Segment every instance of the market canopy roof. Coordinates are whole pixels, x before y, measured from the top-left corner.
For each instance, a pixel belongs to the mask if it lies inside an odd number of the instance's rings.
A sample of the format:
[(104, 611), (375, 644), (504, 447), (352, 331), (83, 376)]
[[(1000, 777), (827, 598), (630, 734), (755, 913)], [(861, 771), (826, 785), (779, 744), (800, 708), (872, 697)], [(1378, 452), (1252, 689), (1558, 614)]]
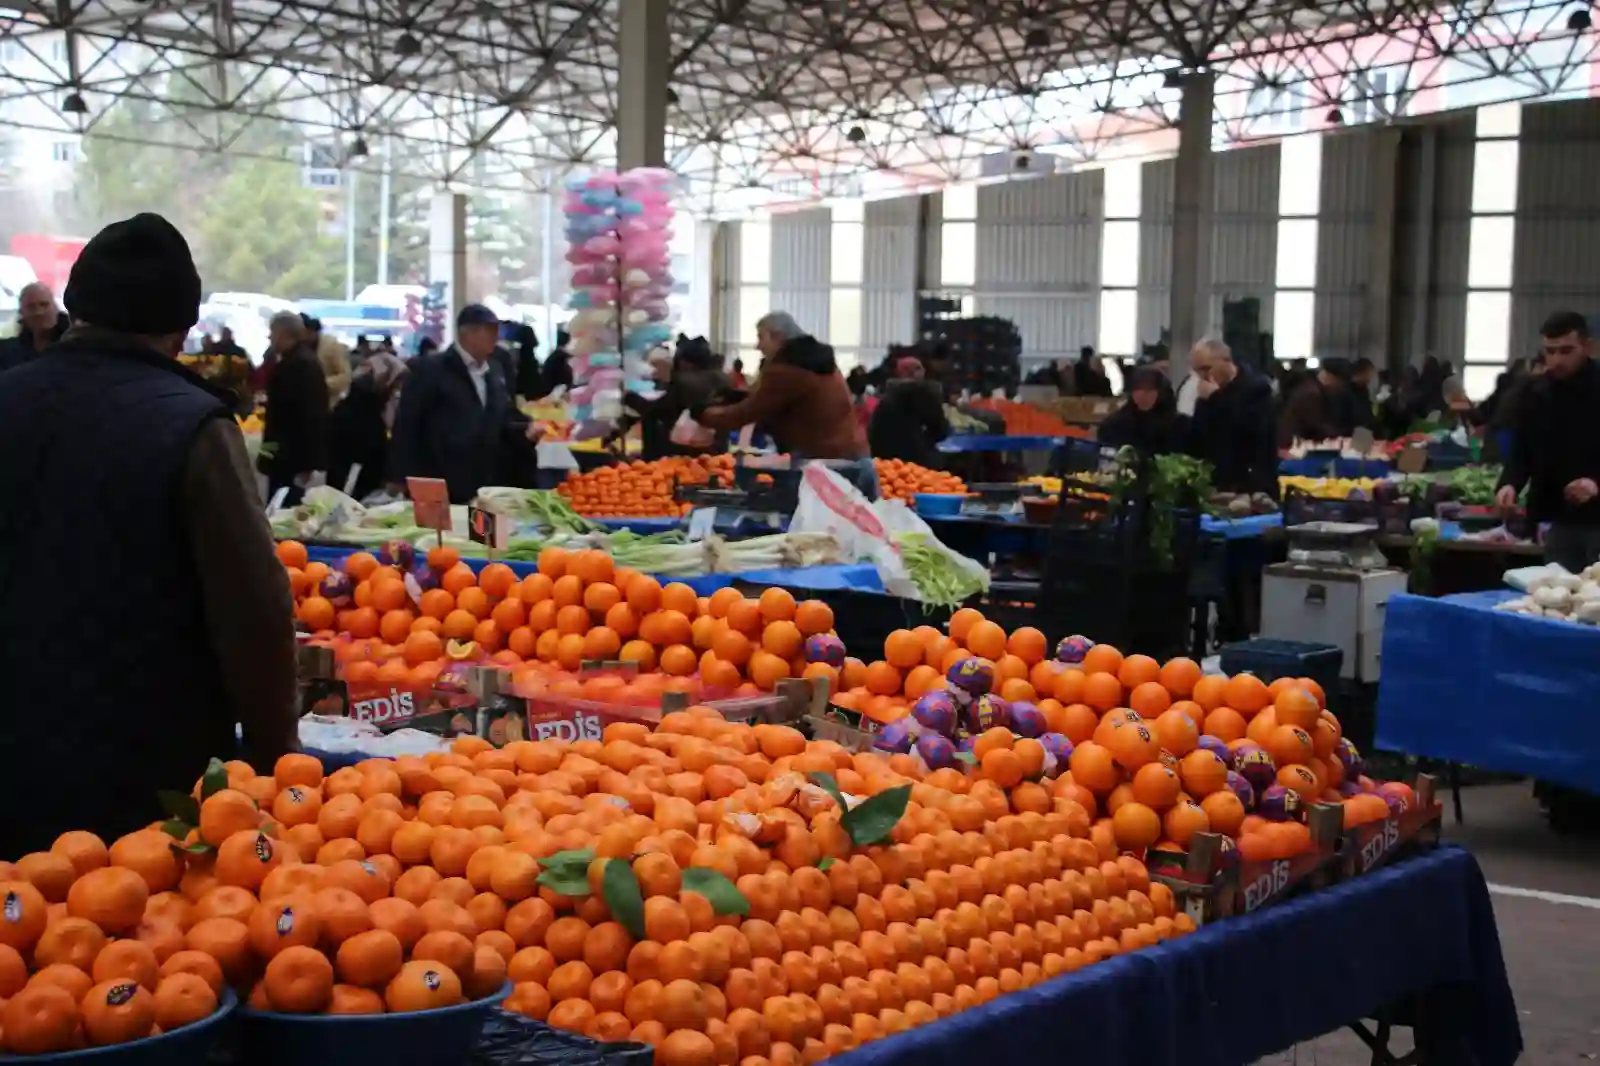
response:
[[(1587, 68), (1596, 47), (1586, 7), (1547, 0), (1504, 0), (1448, 6), (1417, 0), (673, 0), (669, 163), (689, 180), (697, 205), (727, 212), (776, 200), (884, 193), (1003, 171), (1011, 153), (1025, 149), (1078, 163), (1171, 149), (1180, 71), (1206, 65), (1218, 73), (1216, 135), (1218, 145), (1473, 103), (1588, 90)], [(90, 134), (117, 98), (160, 101), (167, 117), (138, 137), (203, 149), (231, 150), (241, 115), (300, 124), (343, 162), (376, 170), (378, 144), (389, 144), (395, 165), (439, 181), (520, 186), (614, 159), (617, 0), (498, 3), (470, 0), (1, 0), (0, 121)]]

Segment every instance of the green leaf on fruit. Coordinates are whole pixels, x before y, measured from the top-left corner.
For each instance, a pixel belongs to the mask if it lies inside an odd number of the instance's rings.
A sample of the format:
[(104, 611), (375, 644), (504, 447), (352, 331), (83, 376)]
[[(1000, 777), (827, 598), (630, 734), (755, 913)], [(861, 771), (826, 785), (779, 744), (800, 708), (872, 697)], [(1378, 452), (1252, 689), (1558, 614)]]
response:
[(558, 852), (541, 860), (539, 864), (544, 871), (565, 874), (576, 872), (578, 876), (586, 878), (588, 869), (596, 856), (592, 849), (576, 849)]
[(747, 915), (750, 909), (748, 900), (724, 874), (714, 869), (702, 867), (690, 867), (682, 872), (682, 890), (695, 892), (708, 899), (717, 915)]
[(837, 858), (830, 856), (825, 856), (817, 863), (817, 867), (820, 871), (825, 872), (838, 862)]
[(890, 789), (869, 798), (848, 811), (841, 818), (841, 824), (857, 847), (872, 845), (887, 839), (904, 814), (911, 795), (911, 786), (907, 784)]
[(960, 761), (969, 765), (976, 766), (979, 761), (975, 754), (970, 751), (962, 751), (956, 753), (955, 758)]
[(806, 775), (811, 783), (823, 789), (837, 804), (841, 813), (849, 810), (843, 794), (834, 776), (825, 772), (811, 772)]
[(602, 879), (602, 891), (604, 900), (613, 915), (636, 940), (645, 940), (642, 890), (631, 865), (624, 860), (612, 860), (605, 863)]
[(171, 818), (162, 823), (161, 828), (164, 833), (180, 842), (186, 839), (191, 828), (190, 824), (180, 818)]
[(214, 794), (228, 788), (228, 774), (225, 764), (219, 759), (213, 757), (209, 762), (201, 780), (201, 800), (207, 799)]
[(191, 827), (199, 822), (199, 805), (191, 795), (173, 790), (159, 790), (157, 795), (164, 811), (171, 819), (183, 821)]
[(570, 897), (587, 897), (592, 893), (584, 873), (573, 874), (550, 870), (546, 870), (540, 873), (536, 881), (539, 885), (549, 888), (558, 895)]

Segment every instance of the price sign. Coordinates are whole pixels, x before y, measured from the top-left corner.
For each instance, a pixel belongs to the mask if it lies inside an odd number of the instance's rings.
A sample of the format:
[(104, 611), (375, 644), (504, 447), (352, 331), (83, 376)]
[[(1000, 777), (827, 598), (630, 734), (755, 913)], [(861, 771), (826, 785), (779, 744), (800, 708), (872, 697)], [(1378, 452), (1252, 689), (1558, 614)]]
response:
[(714, 530), (716, 515), (716, 508), (699, 508), (692, 511), (689, 517), (687, 536), (690, 541), (699, 541), (712, 534)]
[(468, 506), (468, 536), (473, 542), (482, 544), (493, 551), (502, 551), (506, 548), (509, 537), (509, 524), (503, 515), (477, 506)]
[(418, 526), (434, 530), (441, 534), (452, 529), (448, 489), (445, 480), (433, 478), (407, 477), (407, 488), (413, 502), (414, 520)]

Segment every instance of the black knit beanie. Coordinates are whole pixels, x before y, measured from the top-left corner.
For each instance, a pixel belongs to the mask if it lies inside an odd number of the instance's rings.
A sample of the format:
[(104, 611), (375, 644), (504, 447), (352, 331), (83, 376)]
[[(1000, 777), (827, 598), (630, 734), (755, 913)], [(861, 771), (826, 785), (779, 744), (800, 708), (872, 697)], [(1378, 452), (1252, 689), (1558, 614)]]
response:
[(63, 301), (72, 319), (101, 328), (130, 334), (159, 335), (186, 332), (198, 319), (202, 285), (186, 240), (169, 221), (157, 214), (144, 213), (107, 226), (87, 242), (71, 270)]

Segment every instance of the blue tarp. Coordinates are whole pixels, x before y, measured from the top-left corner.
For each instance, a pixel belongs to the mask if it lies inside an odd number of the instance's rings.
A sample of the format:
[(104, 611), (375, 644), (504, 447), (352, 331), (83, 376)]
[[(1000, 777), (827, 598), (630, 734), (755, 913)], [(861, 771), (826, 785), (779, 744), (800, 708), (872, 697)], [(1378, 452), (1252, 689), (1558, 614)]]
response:
[[(1263, 536), (1270, 529), (1281, 528), (1283, 521), (1281, 513), (1275, 513), (1225, 520), (1202, 516), (1201, 527), (1203, 532), (1227, 539), (1237, 539)], [(974, 516), (960, 515), (944, 516), (923, 514), (919, 516), (936, 530), (941, 523), (982, 524), (995, 525), (1000, 532), (1011, 532), (1002, 527), (1009, 525), (1023, 526), (1025, 522), (1024, 516)], [(1043, 531), (1043, 526), (1031, 527)]]
[(1333, 459), (1319, 458), (1281, 459), (1279, 470), (1281, 476), (1365, 478), (1384, 478), (1392, 471), (1392, 464), (1385, 460), (1342, 458)]
[(1522, 1049), (1521, 1034), (1484, 877), (1470, 853), (1445, 845), (1436, 852), (1257, 913), (1220, 921), (1188, 937), (1119, 957), (844, 1055), (837, 1066), (970, 1066), (974, 1062), (1015, 1063), (1064, 1061), (1109, 1066), (1233, 1066), (1249, 1063), (1337, 1029), (1409, 996), (1418, 996), (1416, 1044), (1434, 1049), (1437, 1063), (1512, 1066)]
[(1506, 590), (1431, 598), (1403, 595), (1388, 601), (1382, 650), (1383, 676), (1379, 691), (1377, 741), (1380, 748), (1530, 776), (1600, 794), (1600, 718), (1595, 713), (1600, 685), (1600, 630), (1567, 622), (1492, 611), (1493, 605), (1518, 594)]

